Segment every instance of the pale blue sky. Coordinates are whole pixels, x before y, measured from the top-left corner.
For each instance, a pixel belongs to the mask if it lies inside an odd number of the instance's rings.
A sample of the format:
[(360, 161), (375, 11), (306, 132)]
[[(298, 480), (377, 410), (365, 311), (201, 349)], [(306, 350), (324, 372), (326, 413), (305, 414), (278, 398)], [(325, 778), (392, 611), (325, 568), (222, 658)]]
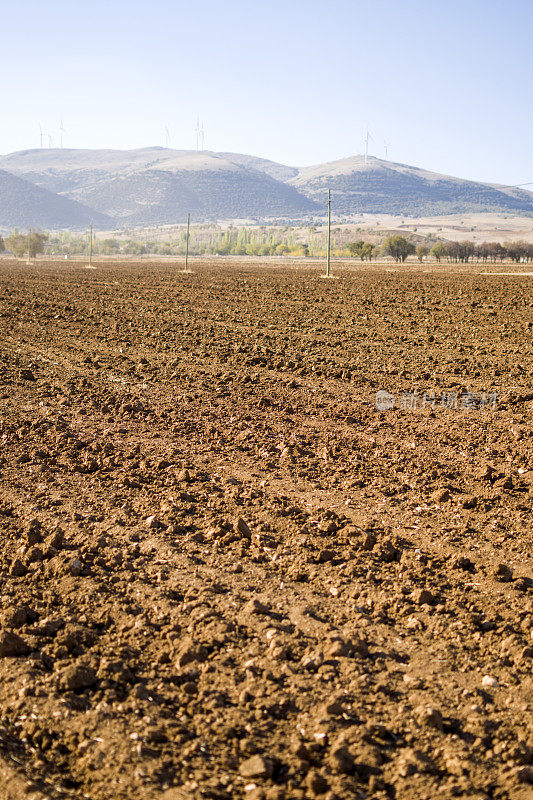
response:
[(513, 184), (533, 180), (532, 134), (533, 122), (533, 0), (317, 0), (273, 0), (269, 2), (166, 0), (93, 0), (87, 4), (71, 0), (2, 2), (0, 153), (39, 146), (39, 123), (58, 146), (60, 118), (65, 122), (64, 146), (129, 148), (165, 144), (165, 126), (169, 126), (171, 147), (194, 148), (197, 113), (206, 125), (206, 149), (251, 153), (294, 165), (312, 164), (361, 153), (367, 124), (374, 138), (369, 152), (382, 158), (386, 139), (391, 159), (462, 177)]

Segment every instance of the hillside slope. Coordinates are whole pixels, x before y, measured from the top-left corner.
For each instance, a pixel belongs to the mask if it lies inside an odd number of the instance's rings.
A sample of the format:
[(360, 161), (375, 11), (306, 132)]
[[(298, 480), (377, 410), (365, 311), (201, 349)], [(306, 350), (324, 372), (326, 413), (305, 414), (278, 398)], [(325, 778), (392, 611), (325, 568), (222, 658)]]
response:
[(370, 157), (367, 164), (363, 156), (355, 156), (350, 158), (301, 169), (297, 175), (288, 182), (311, 199), (324, 204), (328, 187), (334, 192), (335, 209), (337, 213), (350, 215), (363, 212), (427, 215), (434, 214), (500, 211), (533, 213), (533, 193), (522, 190), (496, 186), (442, 175), (418, 168)]
[(86, 228), (92, 221), (96, 227), (108, 227), (113, 225), (113, 220), (105, 214), (99, 213), (72, 199), (56, 194), (8, 172), (0, 168), (0, 229), (10, 229), (17, 226), (23, 229), (36, 227), (53, 229), (62, 228)]

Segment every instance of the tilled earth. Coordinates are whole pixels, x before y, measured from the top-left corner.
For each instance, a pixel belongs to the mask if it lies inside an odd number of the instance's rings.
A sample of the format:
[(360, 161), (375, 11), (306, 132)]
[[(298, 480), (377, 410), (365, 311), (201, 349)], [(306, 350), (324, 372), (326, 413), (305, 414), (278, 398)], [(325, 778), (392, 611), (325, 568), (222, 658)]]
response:
[[(198, 263), (192, 276), (165, 265), (103, 265), (93, 271), (56, 264), (28, 267), (4, 261), (0, 271), (0, 795), (1, 799), (194, 800), (334, 798), (531, 798), (533, 794), (533, 457), (532, 390), (533, 279), (422, 271), (340, 270), (338, 280), (322, 281), (317, 271), (224, 264), (215, 260)], [(395, 406), (379, 412), (374, 399), (380, 389), (394, 394)]]

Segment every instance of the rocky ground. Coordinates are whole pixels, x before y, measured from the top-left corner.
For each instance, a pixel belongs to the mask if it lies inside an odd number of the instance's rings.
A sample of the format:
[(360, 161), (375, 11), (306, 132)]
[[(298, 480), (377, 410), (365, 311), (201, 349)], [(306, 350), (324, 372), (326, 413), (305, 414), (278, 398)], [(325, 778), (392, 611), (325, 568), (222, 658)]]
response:
[[(5, 262), (0, 269), (0, 795), (2, 799), (179, 800), (295, 800), (307, 798), (450, 798), (524, 800), (533, 796), (533, 529), (533, 390), (532, 385), (533, 279), (440, 272), (345, 270), (333, 282), (320, 279), (318, 271), (227, 265), (220, 260), (198, 263), (190, 276), (167, 265), (102, 265), (93, 271), (56, 264), (29, 267)], [(395, 407), (379, 411), (374, 400), (381, 389), (394, 395)]]

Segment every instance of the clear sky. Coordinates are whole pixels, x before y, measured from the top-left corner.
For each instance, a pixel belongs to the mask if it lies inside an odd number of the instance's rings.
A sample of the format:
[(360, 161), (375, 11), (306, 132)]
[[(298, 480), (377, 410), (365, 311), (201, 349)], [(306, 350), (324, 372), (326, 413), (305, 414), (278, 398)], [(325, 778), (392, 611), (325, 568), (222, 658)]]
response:
[(131, 148), (165, 144), (165, 126), (169, 127), (171, 147), (194, 149), (197, 114), (205, 122), (205, 149), (248, 153), (299, 166), (329, 161), (362, 152), (367, 125), (371, 134), (370, 153), (383, 158), (386, 140), (390, 159), (461, 177), (513, 184), (533, 180), (533, 1), (527, 0), (262, 0), (94, 0), (85, 4), (76, 0), (6, 0), (2, 3), (0, 153), (39, 147), (39, 124), (58, 147), (61, 117), (64, 125), (64, 147)]

